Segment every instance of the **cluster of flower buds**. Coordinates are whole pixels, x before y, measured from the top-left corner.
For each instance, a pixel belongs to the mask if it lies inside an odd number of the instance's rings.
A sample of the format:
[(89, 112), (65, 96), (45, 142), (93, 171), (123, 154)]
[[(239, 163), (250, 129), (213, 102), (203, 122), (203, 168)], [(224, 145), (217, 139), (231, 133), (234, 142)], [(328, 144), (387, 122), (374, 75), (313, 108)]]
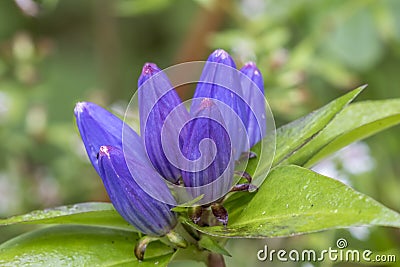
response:
[[(78, 103), (75, 108), (77, 125), (90, 160), (103, 182), (112, 203), (121, 216), (140, 231), (151, 236), (167, 236), (177, 223), (176, 215), (171, 209), (176, 203), (176, 197), (170, 190), (168, 183), (186, 188), (193, 198), (207, 195), (214, 214), (223, 224), (227, 225), (227, 214), (219, 203), (211, 203), (231, 190), (234, 185), (235, 164), (241, 156), (265, 136), (266, 128), (265, 102), (262, 76), (255, 64), (251, 62), (244, 65), (241, 69), (237, 70), (234, 61), (226, 51), (219, 49), (212, 53), (205, 64), (189, 110), (182, 102), (165, 73), (152, 63), (145, 64), (138, 82), (138, 105), (140, 121), (140, 136), (120, 119), (103, 108), (88, 102)], [(150, 184), (151, 192), (143, 188), (143, 184)], [(244, 178), (252, 178), (244, 174)]]

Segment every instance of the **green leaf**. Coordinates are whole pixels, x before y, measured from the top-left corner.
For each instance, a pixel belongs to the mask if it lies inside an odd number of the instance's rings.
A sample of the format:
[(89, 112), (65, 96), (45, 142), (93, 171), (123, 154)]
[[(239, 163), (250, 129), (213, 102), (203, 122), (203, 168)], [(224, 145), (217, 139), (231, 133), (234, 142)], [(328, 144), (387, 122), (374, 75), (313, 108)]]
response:
[(116, 212), (111, 203), (91, 202), (58, 207), (49, 209), (33, 211), (23, 215), (19, 215), (4, 219), (0, 219), (0, 225), (21, 224), (73, 224), (103, 226), (128, 230), (135, 231), (134, 227), (128, 223)]
[(323, 129), (334, 117), (338, 113), (360, 93), (367, 85), (364, 85), (331, 102), (323, 107), (303, 117), (281, 127), (277, 129), (276, 138), (276, 154), (273, 162), (273, 166), (277, 165), (283, 160), (293, 154), (297, 150), (304, 146), (307, 143)]
[(212, 252), (213, 252), (227, 256), (231, 257), (230, 253), (221, 245), (213, 238), (210, 238), (212, 237), (206, 235), (202, 235), (200, 240), (199, 241), (199, 246), (204, 248)]
[(107, 228), (85, 226), (69, 225), (60, 225), (46, 228), (27, 233), (6, 242), (0, 245), (0, 266), (102, 266), (106, 267), (117, 266), (166, 266), (172, 256), (173, 251), (168, 247), (159, 242), (154, 242), (149, 245), (146, 251), (144, 262), (139, 262), (133, 254), (133, 249), (138, 238), (137, 234), (133, 232)]
[(355, 141), (360, 140), (392, 126), (400, 123), (400, 99), (390, 99), (392, 100), (372, 101), (368, 101), (352, 104), (348, 106), (331, 121), (324, 130), (319, 133), (316, 137), (300, 149), (289, 158), (282, 163), (284, 164), (294, 164), (307, 166), (311, 166), (323, 158), (332, 153)]
[(244, 193), (230, 198), (225, 205), (230, 215), (230, 219), (227, 228), (221, 226), (205, 227), (200, 227), (187, 220), (186, 223), (206, 234), (222, 237), (251, 237), (255, 238), (270, 237), (281, 237), (307, 233), (334, 228), (342, 228), (363, 225), (374, 225), (400, 227), (400, 214), (387, 208), (369, 197), (362, 194), (334, 179), (326, 177), (301, 167), (288, 165), (277, 167), (272, 171), (256, 194)]
[[(192, 244), (185, 248), (178, 248), (176, 252), (175, 252), (171, 261), (175, 262), (184, 261), (194, 261), (201, 262), (205, 264), (207, 264), (208, 261), (209, 251), (205, 250), (199, 250), (198, 246)], [(196, 263), (195, 266), (199, 266)], [(185, 266), (183, 265), (178, 265), (181, 266)]]

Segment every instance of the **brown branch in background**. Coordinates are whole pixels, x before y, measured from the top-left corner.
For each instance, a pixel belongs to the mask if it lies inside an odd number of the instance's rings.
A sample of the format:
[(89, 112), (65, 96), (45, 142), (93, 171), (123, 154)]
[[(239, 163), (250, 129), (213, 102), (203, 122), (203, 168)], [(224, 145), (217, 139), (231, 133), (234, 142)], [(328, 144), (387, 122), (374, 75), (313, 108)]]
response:
[(221, 254), (211, 253), (210, 253), (208, 257), (207, 267), (224, 267), (226, 266), (225, 263), (223, 256)]
[[(120, 76), (120, 41), (118, 31), (118, 26), (114, 8), (115, 2), (114, 0), (92, 0), (93, 20), (93, 45), (95, 52), (96, 75), (99, 88), (105, 95), (103, 100), (103, 95), (99, 95), (101, 100), (95, 100), (99, 102), (102, 100), (105, 101), (102, 105), (106, 105), (120, 99), (123, 95)], [(109, 201), (108, 196), (103, 186), (100, 186), (96, 194), (91, 197), (93, 201)]]
[[(180, 63), (190, 61), (200, 60), (204, 60), (208, 53), (208, 49), (207, 40), (210, 34), (215, 31), (218, 30), (223, 21), (223, 17), (224, 13), (220, 5), (215, 4), (212, 8), (206, 8), (200, 7), (197, 14), (188, 30), (187, 34), (180, 49), (178, 51), (176, 58), (175, 63)], [(176, 89), (182, 99), (186, 99), (190, 97), (191, 93), (189, 89), (190, 85), (181, 86)]]
[(111, 102), (121, 98), (123, 94), (122, 89), (119, 69), (120, 63), (120, 45), (118, 35), (118, 27), (114, 12), (114, 7), (115, 1), (111, 0), (98, 0), (92, 2), (94, 13), (94, 44), (96, 55), (96, 63), (98, 70), (99, 83), (107, 94), (108, 100)]

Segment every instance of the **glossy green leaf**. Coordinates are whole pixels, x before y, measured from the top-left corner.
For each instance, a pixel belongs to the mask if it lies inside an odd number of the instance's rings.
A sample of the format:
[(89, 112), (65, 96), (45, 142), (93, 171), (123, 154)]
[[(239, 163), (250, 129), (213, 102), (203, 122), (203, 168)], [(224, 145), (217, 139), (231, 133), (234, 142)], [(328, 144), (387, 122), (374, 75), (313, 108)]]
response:
[(289, 158), (282, 163), (286, 164), (294, 164), (298, 165), (311, 166), (319, 160), (353, 142), (359, 140), (363, 139), (387, 128), (400, 123), (400, 99), (390, 99), (392, 100), (374, 101), (368, 101), (352, 104), (348, 106), (331, 121), (326, 128)]
[(400, 227), (400, 214), (387, 208), (373, 199), (358, 192), (338, 181), (321, 175), (301, 167), (288, 165), (277, 167), (272, 171), (256, 194), (243, 193), (235, 195), (229, 199), (225, 205), (229, 213), (230, 219), (226, 229), (222, 226), (200, 227), (188, 221), (184, 222), (204, 233), (222, 237), (252, 237), (256, 238), (267, 237), (283, 237), (335, 228), (342, 228), (361, 225), (374, 225)]
[(323, 107), (303, 117), (281, 127), (277, 129), (276, 136), (276, 154), (273, 162), (273, 166), (277, 165), (283, 160), (293, 154), (297, 150), (304, 146), (307, 143), (323, 129), (334, 117), (338, 113), (360, 93), (367, 85), (364, 85), (331, 102)]
[(97, 266), (101, 267), (122, 266), (166, 266), (172, 256), (173, 251), (168, 247), (159, 242), (153, 242), (147, 248), (144, 261), (140, 262), (136, 259), (133, 253), (133, 249), (138, 238), (137, 234), (133, 232), (121, 230), (88, 226), (66, 225), (60, 225), (45, 228), (24, 234), (0, 245), (0, 266)]
[(113, 228), (117, 228), (135, 231), (134, 227), (128, 223), (116, 212), (111, 203), (91, 202), (58, 207), (49, 209), (33, 211), (23, 215), (19, 215), (4, 219), (0, 219), (0, 225), (21, 224), (69, 224), (92, 225), (104, 226)]

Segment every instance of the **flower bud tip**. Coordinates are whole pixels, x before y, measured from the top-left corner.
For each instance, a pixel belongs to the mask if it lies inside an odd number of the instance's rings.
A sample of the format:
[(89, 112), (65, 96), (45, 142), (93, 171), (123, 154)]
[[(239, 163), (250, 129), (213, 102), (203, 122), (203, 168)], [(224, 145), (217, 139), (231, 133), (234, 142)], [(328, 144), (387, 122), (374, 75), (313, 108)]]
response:
[(76, 103), (74, 110), (74, 112), (76, 115), (83, 112), (87, 105), (87, 102), (80, 102)]
[(219, 49), (215, 50), (213, 54), (214, 58), (220, 58), (221, 60), (225, 60), (223, 59), (229, 58), (229, 54), (224, 50), (222, 49)]
[(247, 69), (248, 70), (253, 72), (253, 75), (256, 75), (260, 76), (261, 74), (256, 65), (254, 62), (251, 61), (244, 64), (246, 65), (243, 66), (243, 70)]
[(99, 150), (99, 157), (106, 156), (110, 157), (109, 150), (110, 152), (110, 147), (106, 146), (101, 146)]
[(145, 63), (142, 69), (142, 75), (152, 75), (158, 72), (159, 70), (159, 69), (156, 64), (152, 63)]

